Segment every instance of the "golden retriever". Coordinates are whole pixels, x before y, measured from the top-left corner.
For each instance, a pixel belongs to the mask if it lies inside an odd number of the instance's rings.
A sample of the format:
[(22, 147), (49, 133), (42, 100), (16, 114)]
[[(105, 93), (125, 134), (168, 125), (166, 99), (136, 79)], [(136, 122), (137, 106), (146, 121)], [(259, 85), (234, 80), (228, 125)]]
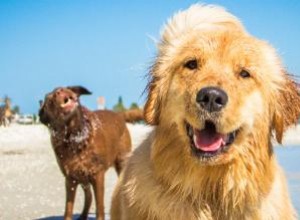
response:
[(284, 175), (273, 152), (272, 139), (273, 133), (280, 144), (284, 132), (288, 126), (296, 123), (300, 113), (300, 99), (296, 85), (286, 73), (274, 49), (267, 43), (248, 34), (238, 19), (220, 7), (195, 4), (188, 9), (175, 14), (169, 21), (162, 32), (162, 39), (158, 46), (158, 55), (150, 74), (147, 102), (145, 106), (145, 118), (148, 123), (157, 126), (129, 160), (114, 192), (111, 213), (111, 220), (200, 220), (216, 219), (220, 220), (267, 219), (289, 220), (296, 219), (296, 213), (290, 200)]

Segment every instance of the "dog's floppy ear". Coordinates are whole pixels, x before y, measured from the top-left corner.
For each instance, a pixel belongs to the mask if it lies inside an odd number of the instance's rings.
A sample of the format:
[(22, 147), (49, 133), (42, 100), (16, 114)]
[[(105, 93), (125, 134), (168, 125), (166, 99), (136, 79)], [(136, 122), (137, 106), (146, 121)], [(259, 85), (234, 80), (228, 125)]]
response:
[(300, 91), (296, 83), (287, 76), (286, 75), (285, 80), (285, 81), (279, 91), (278, 98), (274, 101), (276, 102), (275, 109), (273, 117), (273, 127), (274, 129), (276, 134), (276, 138), (277, 142), (281, 144), (284, 131), (290, 126), (294, 124), (296, 124), (299, 119), (300, 115)]
[(39, 107), (42, 108), (44, 102), (42, 101), (44, 100), (39, 100)]
[(39, 114), (38, 112), (39, 118), (41, 123), (47, 126), (50, 122), (50, 119), (48, 115), (44, 109), (45, 107), (46, 106), (42, 105), (39, 110)]
[(79, 96), (84, 95), (88, 95), (92, 94), (89, 90), (84, 87), (80, 86), (71, 86), (66, 88), (69, 89), (75, 93)]
[(165, 67), (158, 56), (156, 59), (154, 64), (150, 70), (148, 84), (145, 91), (148, 92), (147, 100), (144, 109), (144, 117), (146, 122), (151, 125), (158, 125), (163, 103), (162, 99), (165, 97), (168, 89), (167, 88), (167, 79), (166, 74), (169, 70)]
[(148, 94), (147, 101), (144, 108), (144, 117), (147, 123), (148, 123), (151, 125), (158, 125), (159, 123), (160, 110), (161, 108), (160, 103), (161, 103), (157, 84), (158, 80), (156, 77), (152, 76), (152, 78), (148, 84), (147, 86)]

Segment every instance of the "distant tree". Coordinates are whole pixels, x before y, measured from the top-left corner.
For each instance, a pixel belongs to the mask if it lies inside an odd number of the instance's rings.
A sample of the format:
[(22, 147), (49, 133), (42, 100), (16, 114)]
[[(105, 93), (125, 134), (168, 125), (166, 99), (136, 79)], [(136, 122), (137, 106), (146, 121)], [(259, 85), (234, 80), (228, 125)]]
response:
[(6, 105), (6, 108), (10, 108), (11, 102), (11, 98), (10, 98), (6, 95), (5, 94), (4, 98), (0, 98), (0, 102), (4, 104), (5, 107)]
[(13, 114), (20, 114), (20, 107), (17, 105), (15, 105), (12, 109)]
[(35, 114), (33, 114), (33, 123), (36, 123), (37, 121), (37, 115)]
[(135, 102), (133, 102), (130, 107), (130, 109), (138, 109), (139, 107), (137, 103)]
[(121, 96), (119, 96), (118, 103), (117, 104), (113, 106), (113, 110), (116, 112), (121, 112), (126, 110), (126, 108), (124, 106), (123, 101)]
[(11, 103), (11, 98), (9, 98), (6, 94), (4, 98), (4, 102), (6, 105), (10, 105)]

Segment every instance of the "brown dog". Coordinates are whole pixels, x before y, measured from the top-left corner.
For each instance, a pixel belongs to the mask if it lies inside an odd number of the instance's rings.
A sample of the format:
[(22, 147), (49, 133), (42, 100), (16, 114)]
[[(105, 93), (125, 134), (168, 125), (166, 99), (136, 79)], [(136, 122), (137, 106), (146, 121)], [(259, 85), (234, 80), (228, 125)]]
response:
[(297, 218), (289, 197), (285, 178), (273, 152), (272, 141), (272, 133), (276, 134), (276, 139), (280, 143), (285, 129), (298, 121), (300, 113), (300, 98), (295, 84), (285, 72), (282, 65), (273, 48), (265, 42), (257, 39), (247, 33), (238, 19), (220, 7), (212, 6), (195, 5), (187, 10), (177, 13), (168, 23), (162, 33), (162, 39), (158, 46), (158, 56), (152, 68), (148, 90), (148, 98), (145, 107), (145, 117), (148, 123), (156, 125), (155, 129), (139, 148), (134, 151), (122, 173), (112, 201), (111, 220), (268, 220), (290, 220)]
[(144, 119), (143, 110), (139, 108), (136, 108), (122, 112), (121, 113), (126, 120), (127, 122), (132, 123), (140, 121), (143, 121)]
[(83, 211), (79, 219), (87, 219), (92, 200), (90, 185), (93, 187), (96, 201), (96, 212), (97, 220), (104, 219), (104, 206), (103, 202), (104, 196), (104, 175), (106, 170), (111, 166), (115, 166), (116, 172), (119, 174), (121, 170), (123, 161), (131, 149), (131, 141), (128, 129), (127, 129), (124, 116), (110, 111), (97, 111), (93, 112), (80, 105), (79, 96), (85, 94), (91, 94), (88, 90), (82, 87), (69, 87), (65, 88), (58, 88), (46, 95), (45, 100), (39, 112), (40, 119), (43, 124), (47, 125), (51, 133), (51, 139), (53, 147), (59, 166), (65, 177), (66, 191), (66, 206), (64, 219), (72, 219), (72, 213), (75, 196), (76, 188), (79, 183), (82, 186), (85, 194), (85, 202)]

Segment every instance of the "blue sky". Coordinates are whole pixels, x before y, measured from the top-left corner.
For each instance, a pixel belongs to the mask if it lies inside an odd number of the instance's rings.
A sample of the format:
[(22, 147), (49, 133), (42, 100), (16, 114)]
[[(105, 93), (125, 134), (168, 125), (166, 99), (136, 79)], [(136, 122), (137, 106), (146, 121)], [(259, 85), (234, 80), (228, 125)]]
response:
[[(8, 95), (12, 98), (13, 104), (19, 104), (23, 113), (36, 113), (38, 108), (38, 100), (42, 99), (46, 93), (58, 86), (73, 85), (83, 85), (93, 92), (92, 96), (82, 97), (82, 102), (92, 109), (96, 109), (96, 97), (105, 95), (108, 109), (116, 102), (121, 94), (127, 107), (132, 102), (144, 103), (145, 97), (141, 96), (146, 84), (145, 77), (156, 53), (155, 44), (152, 39), (158, 39), (160, 30), (165, 21), (176, 11), (186, 8), (197, 1), (172, 0), (168, 1), (155, 0), (143, 1), (129, 1), (55, 0), (27, 0), (11, 1), (0, 0), (0, 96)], [(300, 48), (299, 44), (300, 34), (300, 0), (282, 1), (232, 0), (230, 1), (204, 1), (204, 3), (221, 5), (240, 18), (250, 33), (269, 42), (276, 48), (283, 60), (288, 71), (300, 75)]]

